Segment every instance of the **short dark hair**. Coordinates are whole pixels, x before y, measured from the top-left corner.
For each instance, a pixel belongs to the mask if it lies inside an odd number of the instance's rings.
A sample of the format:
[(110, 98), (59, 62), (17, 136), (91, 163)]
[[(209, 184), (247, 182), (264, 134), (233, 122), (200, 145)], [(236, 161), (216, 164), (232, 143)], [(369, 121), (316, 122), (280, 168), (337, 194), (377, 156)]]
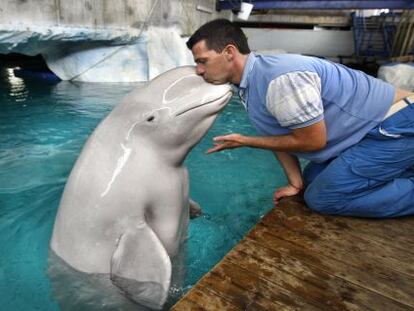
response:
[(186, 43), (187, 47), (191, 50), (195, 44), (203, 40), (205, 40), (207, 48), (214, 50), (219, 53), (229, 44), (236, 46), (240, 53), (245, 54), (250, 54), (250, 49), (248, 45), (247, 39), (241, 28), (233, 23), (226, 19), (215, 19), (201, 26), (189, 39)]

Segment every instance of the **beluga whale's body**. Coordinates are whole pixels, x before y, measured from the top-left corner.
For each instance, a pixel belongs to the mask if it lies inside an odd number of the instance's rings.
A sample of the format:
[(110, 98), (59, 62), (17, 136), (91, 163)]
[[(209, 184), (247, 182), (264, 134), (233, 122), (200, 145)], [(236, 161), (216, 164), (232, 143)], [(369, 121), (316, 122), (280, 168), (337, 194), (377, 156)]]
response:
[(171, 258), (177, 254), (181, 243), (186, 237), (189, 218), (189, 180), (187, 171), (183, 163), (190, 150), (203, 137), (232, 95), (231, 86), (209, 84), (196, 74), (194, 67), (188, 66), (171, 70), (159, 76), (143, 87), (139, 87), (133, 91), (99, 124), (86, 143), (67, 181), (57, 214), (51, 241), (51, 249), (70, 266), (82, 272), (110, 274), (112, 282), (134, 300), (152, 308), (161, 308), (167, 298), (171, 277)]

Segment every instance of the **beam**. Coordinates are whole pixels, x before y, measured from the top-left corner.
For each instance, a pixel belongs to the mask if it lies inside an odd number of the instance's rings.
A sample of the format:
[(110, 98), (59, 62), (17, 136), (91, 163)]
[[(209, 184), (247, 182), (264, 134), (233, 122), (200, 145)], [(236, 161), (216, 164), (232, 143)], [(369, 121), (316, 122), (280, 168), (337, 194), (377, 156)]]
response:
[[(414, 0), (395, 0), (391, 1), (379, 0), (338, 0), (334, 1), (302, 0), (281, 0), (277, 1), (263, 0), (253, 1), (245, 0), (245, 2), (250, 2), (254, 4), (253, 10), (285, 9), (414, 9)], [(241, 1), (233, 0), (217, 0), (217, 10), (239, 10)]]

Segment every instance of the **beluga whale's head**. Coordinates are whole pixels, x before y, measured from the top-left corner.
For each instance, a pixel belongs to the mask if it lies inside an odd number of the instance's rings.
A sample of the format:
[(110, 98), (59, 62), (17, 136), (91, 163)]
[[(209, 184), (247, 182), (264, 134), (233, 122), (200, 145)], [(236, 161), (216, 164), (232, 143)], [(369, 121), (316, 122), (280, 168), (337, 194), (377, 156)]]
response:
[(133, 91), (124, 99), (122, 113), (130, 115), (130, 121), (127, 125), (127, 139), (145, 146), (152, 150), (163, 151), (168, 150), (168, 153), (158, 151), (158, 154), (167, 157), (171, 162), (181, 163), (190, 150), (206, 133), (214, 121), (219, 112), (225, 107), (232, 95), (232, 89), (229, 84), (215, 85), (205, 82), (201, 76), (197, 75), (193, 66), (186, 66), (173, 69), (157, 77), (144, 86)]

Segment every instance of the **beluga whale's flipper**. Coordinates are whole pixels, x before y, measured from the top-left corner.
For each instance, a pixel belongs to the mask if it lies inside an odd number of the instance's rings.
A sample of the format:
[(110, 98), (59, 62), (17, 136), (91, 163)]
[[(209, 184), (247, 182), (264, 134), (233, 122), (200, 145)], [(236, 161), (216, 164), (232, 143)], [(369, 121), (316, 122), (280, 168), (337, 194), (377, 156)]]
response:
[(170, 258), (162, 243), (154, 232), (144, 221), (132, 228), (128, 228), (126, 232), (120, 237), (116, 248), (112, 256), (110, 277), (113, 283), (118, 287), (131, 299), (145, 306), (155, 309), (161, 309), (167, 298), (171, 280), (171, 272), (172, 270)]
[(196, 202), (191, 199), (189, 199), (189, 207), (190, 217), (191, 219), (196, 218), (202, 215), (203, 213), (201, 206)]

